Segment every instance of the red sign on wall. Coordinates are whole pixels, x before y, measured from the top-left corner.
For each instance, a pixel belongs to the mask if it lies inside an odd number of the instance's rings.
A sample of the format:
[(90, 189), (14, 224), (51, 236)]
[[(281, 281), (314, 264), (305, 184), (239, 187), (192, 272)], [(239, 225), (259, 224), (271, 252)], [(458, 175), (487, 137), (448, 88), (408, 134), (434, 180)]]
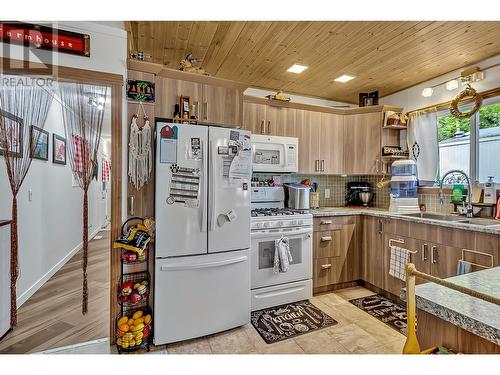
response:
[(90, 36), (87, 34), (81, 34), (39, 25), (19, 22), (0, 22), (0, 40), (4, 43), (20, 44), (32, 48), (49, 50), (83, 56), (90, 57)]

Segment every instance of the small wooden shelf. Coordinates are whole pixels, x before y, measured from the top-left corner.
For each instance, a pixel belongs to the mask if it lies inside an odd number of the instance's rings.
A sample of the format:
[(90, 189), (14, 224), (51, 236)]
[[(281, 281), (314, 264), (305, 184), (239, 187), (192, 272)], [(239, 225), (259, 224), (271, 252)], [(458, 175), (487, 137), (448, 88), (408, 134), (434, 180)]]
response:
[(410, 156), (405, 156), (403, 155), (399, 156), (393, 155), (395, 156), (389, 155), (385, 155), (387, 156), (382, 156), (382, 159), (387, 160), (393, 160), (404, 159), (408, 159), (409, 157)]
[(391, 125), (387, 126), (382, 126), (382, 129), (386, 129), (399, 130), (405, 130), (407, 129), (407, 125)]

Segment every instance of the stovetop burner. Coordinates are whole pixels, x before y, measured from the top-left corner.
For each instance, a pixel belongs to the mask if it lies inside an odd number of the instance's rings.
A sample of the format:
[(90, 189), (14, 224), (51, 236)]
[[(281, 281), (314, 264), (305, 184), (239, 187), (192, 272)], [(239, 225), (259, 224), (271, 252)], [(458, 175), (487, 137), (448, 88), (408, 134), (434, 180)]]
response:
[(300, 212), (294, 211), (290, 209), (286, 208), (256, 208), (258, 209), (253, 209), (251, 212), (251, 216), (254, 217), (272, 216), (276, 216), (295, 215), (300, 214)]

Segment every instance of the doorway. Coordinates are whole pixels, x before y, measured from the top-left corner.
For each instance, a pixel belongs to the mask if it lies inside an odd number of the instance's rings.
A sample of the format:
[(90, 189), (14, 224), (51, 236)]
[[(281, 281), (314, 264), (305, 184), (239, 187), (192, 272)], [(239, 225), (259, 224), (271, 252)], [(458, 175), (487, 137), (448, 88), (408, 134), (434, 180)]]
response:
[[(64, 177), (64, 166), (53, 164), (51, 159), (37, 165), (34, 160), (22, 189), (28, 190), (31, 198), (29, 210), (38, 202), (43, 212), (36, 217), (38, 227), (43, 227), (39, 241), (54, 237), (51, 249), (58, 243), (57, 231), (62, 231), (57, 225), (45, 225), (53, 216), (58, 217), (62, 225), (70, 221), (68, 237), (78, 238), (77, 246), (64, 246), (65, 255), (57, 258), (53, 252), (48, 254), (49, 259), (37, 254), (37, 246), (30, 246), (32, 259), (27, 256), (20, 263), (21, 276), (30, 274), (29, 269), (30, 265), (47, 268), (40, 270), (41, 277), (34, 284), (31, 279), (24, 284), (18, 280), (18, 325), (0, 340), (0, 353), (32, 353), (109, 337), (111, 309), (110, 304), (110, 293), (112, 289), (112, 260), (111, 241), (119, 234), (121, 217), (121, 148), (122, 76), (69, 68), (59, 67), (57, 80), (67, 82), (77, 82), (111, 87), (105, 114), (98, 158), (99, 164), (97, 180), (92, 182), (89, 192), (89, 261), (88, 265), (89, 285), (89, 312), (84, 317), (81, 313), (82, 284), (81, 258), (82, 212), (81, 200), (83, 196), (82, 190), (73, 184), (70, 169)], [(52, 173), (46, 173), (55, 166), (54, 172), (66, 182), (64, 188), (71, 196), (80, 196), (78, 213), (68, 212), (71, 201), (62, 197), (59, 190), (50, 187)], [(45, 130), (50, 132), (50, 156), (52, 156), (52, 133), (61, 136), (61, 129), (53, 128), (55, 124), (48, 117)], [(28, 178), (33, 174), (42, 173), (40, 184), (45, 184), (45, 192), (41, 186), (33, 189)], [(111, 173), (110, 167), (108, 181), (103, 181), (105, 160), (118, 173)], [(60, 206), (46, 204), (48, 191), (58, 199)], [(19, 252), (23, 252), (23, 236), (20, 232)], [(19, 228), (23, 227), (23, 216), (19, 214)], [(9, 74), (8, 69), (3, 69), (3, 73)], [(25, 287), (33, 284), (32, 290)], [(19, 207), (26, 202), (20, 201)], [(36, 171), (45, 168), (45, 172)], [(80, 220), (76, 225), (74, 219)]]

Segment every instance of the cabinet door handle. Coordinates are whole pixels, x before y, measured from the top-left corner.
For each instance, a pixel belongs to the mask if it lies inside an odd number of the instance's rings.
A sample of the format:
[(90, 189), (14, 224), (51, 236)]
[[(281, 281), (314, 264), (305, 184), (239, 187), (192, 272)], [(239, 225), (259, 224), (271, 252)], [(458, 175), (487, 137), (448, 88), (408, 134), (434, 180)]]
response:
[(315, 170), (316, 172), (319, 171), (319, 160), (315, 160)]
[(376, 159), (376, 172), (378, 173), (380, 172), (379, 159)]
[(269, 135), (271, 134), (271, 123), (272, 122), (268, 121), (267, 132), (268, 136)]
[(321, 160), (321, 164), (320, 171), (323, 172), (324, 172), (324, 163), (325, 165), (324, 160)]
[(422, 257), (422, 261), (427, 261), (427, 256), (428, 244), (423, 244), (422, 247), (421, 255)]
[(321, 237), (321, 242), (327, 242), (332, 241), (332, 236), (325, 236)]
[(332, 224), (332, 221), (330, 220), (322, 220), (321, 222), (320, 220), (320, 225), (328, 225)]
[(262, 120), (261, 125), (260, 133), (263, 134), (265, 133), (264, 126), (265, 123), (264, 120)]
[(204, 107), (204, 119), (207, 120), (208, 120), (208, 114), (207, 116), (208, 108), (208, 103), (206, 102), (203, 103)]
[(196, 119), (200, 119), (200, 115), (199, 117), (200, 113), (199, 102), (197, 101), (194, 102), (194, 106), (196, 109)]
[(383, 233), (383, 223), (381, 219), (378, 219), (379, 228), (378, 233), (381, 234)]
[(129, 196), (129, 214), (130, 216), (134, 216), (135, 214), (135, 197), (133, 196)]
[(437, 246), (432, 246), (431, 251), (431, 262), (433, 263), (437, 263), (438, 257)]
[(332, 264), (325, 264), (320, 266), (322, 267), (320, 268), (325, 269), (330, 269), (332, 268)]

